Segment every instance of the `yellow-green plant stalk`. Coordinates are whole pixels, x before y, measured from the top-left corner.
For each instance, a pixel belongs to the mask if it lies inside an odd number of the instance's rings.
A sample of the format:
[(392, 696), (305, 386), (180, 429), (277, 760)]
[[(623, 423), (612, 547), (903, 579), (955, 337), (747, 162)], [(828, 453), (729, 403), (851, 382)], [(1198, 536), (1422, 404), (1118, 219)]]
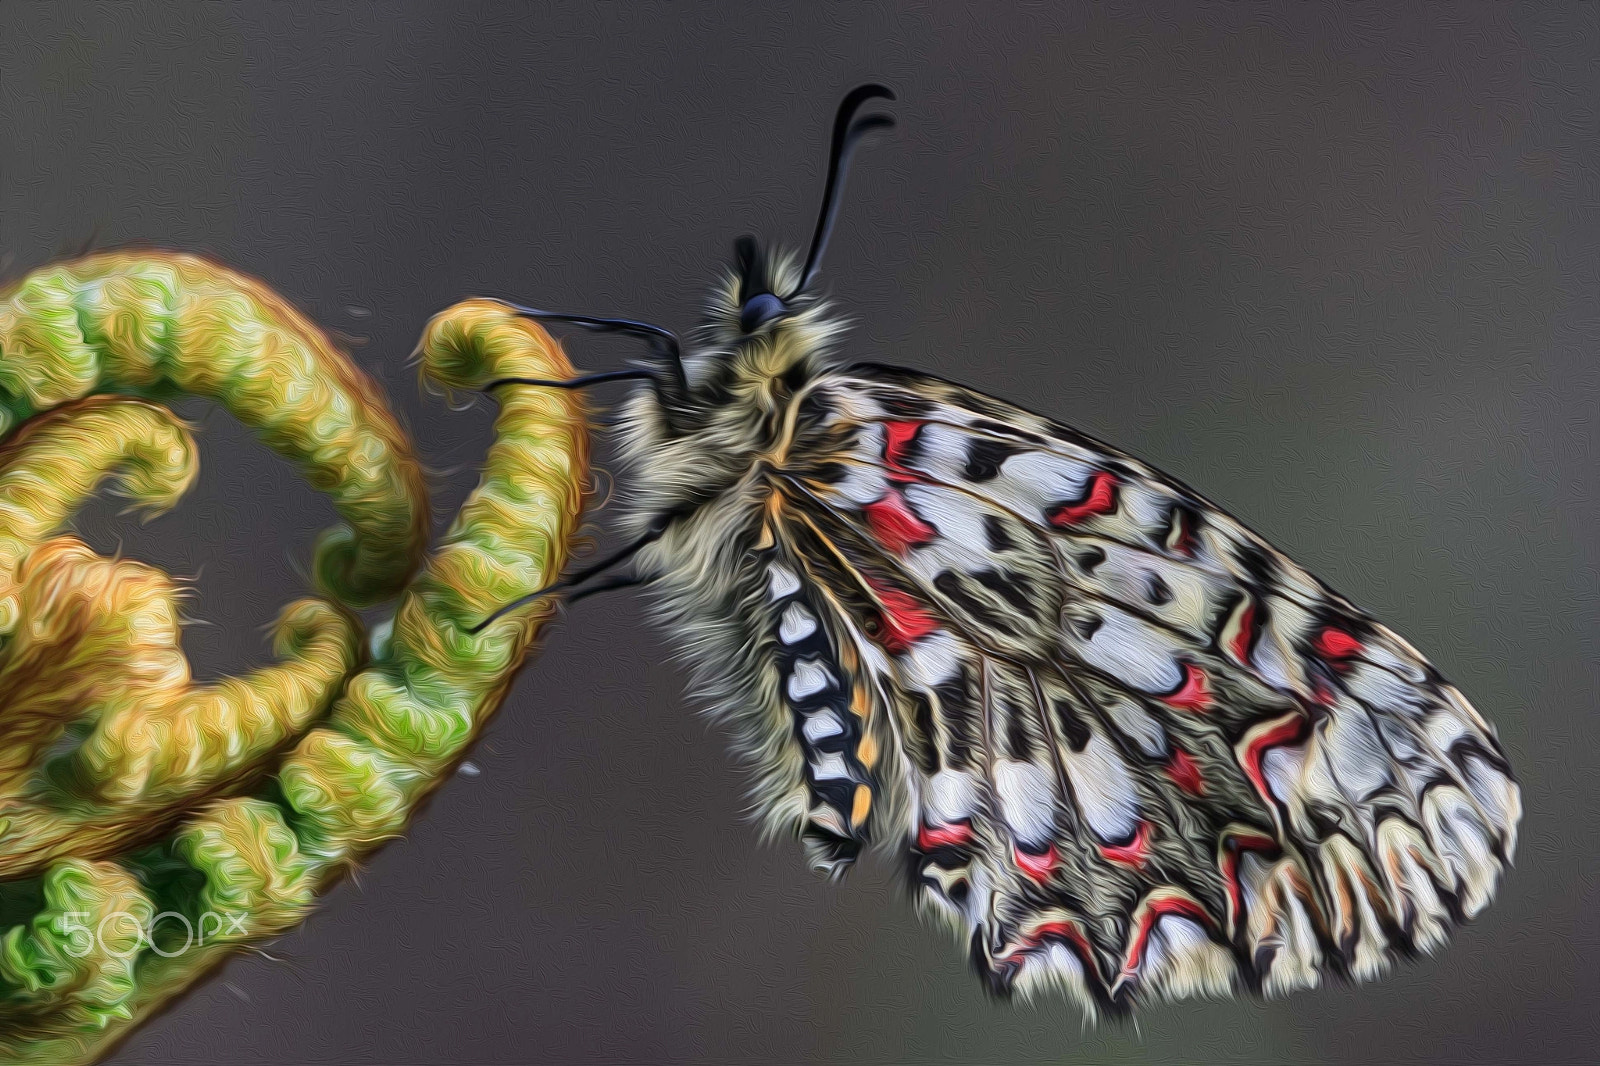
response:
[(187, 429), (161, 406), (113, 397), (92, 397), (33, 418), (0, 447), (0, 641), (12, 633), (20, 607), (17, 568), (33, 549), (63, 526), (108, 475), (120, 476), (122, 493), (134, 501), (132, 507), (152, 516), (171, 507), (193, 482), (198, 469), (194, 443)]
[[(161, 571), (129, 560), (105, 559), (59, 529), (82, 500), (113, 475), (138, 507), (169, 507), (194, 477), (194, 445), (185, 428), (151, 400), (187, 390), (218, 399), (334, 497), (352, 529), (318, 557), (321, 585), (344, 602), (363, 602), (402, 580), (413, 561), (425, 508), (409, 447), (375, 392), (313, 328), (262, 286), (187, 256), (100, 256), (39, 271), (0, 302), (0, 409), (14, 431), (0, 448), (0, 935), (0, 1060), (90, 1062), (145, 1016), (244, 944), (270, 937), (303, 920), (320, 890), (404, 827), (420, 801), (445, 778), (498, 705), (553, 603), (536, 602), (474, 635), (470, 629), (498, 607), (548, 583), (562, 568), (581, 511), (587, 456), (583, 410), (571, 393), (523, 388), (506, 397), (479, 484), (367, 650), (356, 618), (335, 602), (306, 599), (286, 607), (275, 635), (280, 663), (210, 685), (194, 685), (178, 640), (178, 590)], [(542, 328), (489, 301), (469, 301), (435, 318), (420, 345), (427, 374), (449, 388), (474, 388), (497, 376), (567, 377), (573, 370)]]
[(401, 589), (426, 548), (428, 513), (423, 476), (408, 441), (374, 384), (334, 347), (319, 329), (264, 284), (196, 256), (153, 252), (108, 252), (52, 265), (30, 274), (0, 295), (0, 438), (38, 413), (95, 393), (118, 393), (162, 401), (185, 393), (217, 400), (276, 452), (296, 463), (314, 487), (328, 494), (348, 525), (323, 535), (314, 571), (325, 592), (358, 606), (384, 599)]

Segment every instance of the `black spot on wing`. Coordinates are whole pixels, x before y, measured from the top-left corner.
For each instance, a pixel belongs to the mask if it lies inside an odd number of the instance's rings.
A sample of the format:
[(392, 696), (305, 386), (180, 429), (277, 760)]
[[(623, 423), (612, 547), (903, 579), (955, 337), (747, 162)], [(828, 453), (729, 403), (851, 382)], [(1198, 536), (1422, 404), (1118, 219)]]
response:
[(931, 401), (897, 392), (877, 392), (874, 396), (886, 414), (895, 418), (916, 420), (927, 417), (935, 411), (937, 405)]
[(1006, 459), (1022, 451), (1021, 447), (1008, 442), (991, 438), (974, 436), (969, 440), (964, 471), (965, 477), (974, 482), (986, 482), (996, 477)]
[(1276, 587), (1280, 580), (1279, 565), (1265, 550), (1253, 543), (1243, 543), (1235, 546), (1233, 552), (1236, 560), (1257, 587), (1269, 589)]
[(934, 586), (969, 616), (990, 629), (1006, 629), (1006, 620), (986, 602), (975, 595), (967, 588), (958, 574), (950, 570), (943, 570), (933, 580)]
[(1015, 547), (1015, 543), (1005, 527), (1005, 523), (999, 516), (987, 513), (984, 517), (984, 524), (987, 543), (991, 552), (999, 553), (1011, 550)]
[(1174, 593), (1160, 575), (1152, 573), (1147, 576), (1145, 584), (1145, 595), (1148, 602), (1156, 606), (1161, 606), (1171, 602)]
[(972, 575), (975, 580), (1004, 599), (1018, 611), (1031, 616), (1035, 614), (1034, 605), (1019, 585), (1017, 576), (992, 569), (985, 569), (976, 572)]
[(1072, 751), (1081, 752), (1087, 745), (1091, 737), (1090, 730), (1072, 707), (1066, 700), (1053, 700), (1053, 710), (1056, 717), (1062, 740), (1066, 742)]
[(1492, 745), (1485, 744), (1481, 738), (1473, 735), (1459, 737), (1451, 746), (1448, 753), (1458, 766), (1464, 766), (1466, 756), (1476, 756), (1492, 769), (1509, 778), (1513, 777), (1512, 768), (1503, 754), (1493, 749)]
[(1091, 575), (1097, 567), (1104, 563), (1107, 557), (1106, 552), (1098, 546), (1091, 546), (1077, 556), (1076, 561), (1086, 575)]
[(1007, 749), (1007, 754), (1014, 759), (1027, 759), (1032, 752), (1033, 742), (1027, 728), (1028, 709), (1006, 701), (1003, 708)]
[(1107, 471), (1113, 474), (1120, 483), (1137, 483), (1144, 480), (1144, 475), (1135, 470), (1113, 454), (1108, 453), (1106, 457), (1099, 461), (1099, 465)]
[(948, 749), (952, 762), (959, 765), (968, 763), (979, 745), (978, 715), (982, 712), (974, 693), (971, 673), (963, 664), (954, 678), (936, 685), (932, 691), (939, 704), (939, 714), (948, 736)]
[(1085, 640), (1092, 639), (1093, 635), (1103, 625), (1103, 619), (1096, 613), (1084, 613), (1071, 618), (1071, 625), (1081, 638)]

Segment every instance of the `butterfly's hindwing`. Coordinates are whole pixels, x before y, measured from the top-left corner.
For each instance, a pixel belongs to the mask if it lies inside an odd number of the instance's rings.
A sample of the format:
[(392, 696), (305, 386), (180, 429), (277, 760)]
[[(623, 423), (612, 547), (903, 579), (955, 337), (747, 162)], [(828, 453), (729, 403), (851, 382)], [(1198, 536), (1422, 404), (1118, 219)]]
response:
[[(779, 520), (768, 572), (795, 574), (795, 588), (773, 602), (780, 633), (815, 617), (817, 649), (775, 643), (776, 668), (790, 682), (821, 662), (843, 720), (859, 728), (838, 742), (845, 777), (817, 780), (808, 748), (809, 833), (820, 827), (854, 843), (864, 832), (845, 812), (844, 781), (900, 815), (878, 820), (901, 834), (920, 896), (969, 935), (978, 967), (998, 990), (1058, 983), (1095, 1009), (1118, 1010), (1141, 998), (1244, 987), (1274, 992), (1316, 984), (1326, 972), (1362, 978), (1381, 972), (1396, 954), (1438, 947), (1450, 926), (1482, 909), (1513, 849), (1519, 797), (1489, 728), (1420, 655), (1202, 498), (1127, 456), (1049, 421), (937, 379), (872, 366), (823, 378), (785, 464), (770, 475)], [(813, 710), (793, 702), (800, 743)], [(876, 767), (849, 755), (866, 741)]]

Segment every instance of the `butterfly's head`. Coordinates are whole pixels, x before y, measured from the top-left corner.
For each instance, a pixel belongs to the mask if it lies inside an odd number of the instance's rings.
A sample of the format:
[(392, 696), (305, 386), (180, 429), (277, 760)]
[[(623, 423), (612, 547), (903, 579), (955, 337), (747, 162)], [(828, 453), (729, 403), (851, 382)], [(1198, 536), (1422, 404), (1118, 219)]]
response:
[(733, 263), (712, 297), (710, 316), (718, 332), (735, 343), (747, 338), (763, 338), (818, 304), (818, 290), (806, 290), (798, 263), (791, 254), (764, 246), (754, 237), (745, 236), (733, 242)]
[(753, 237), (746, 235), (735, 241), (735, 256), (723, 306), (729, 324), (742, 336), (756, 336), (763, 330), (776, 325), (815, 304), (815, 296), (806, 292), (802, 284), (802, 277), (792, 256), (775, 252), (764, 247)]
[(873, 98), (894, 99), (894, 93), (882, 86), (868, 83), (853, 90), (842, 100), (835, 119), (823, 202), (809, 251), (802, 266), (795, 257), (766, 248), (749, 235), (736, 240), (732, 269), (713, 297), (707, 333), (720, 346), (781, 346), (786, 333), (803, 332), (819, 321), (820, 293), (817, 283), (819, 268), (834, 222), (851, 155), (862, 137), (870, 131), (891, 126), (894, 120), (880, 113), (856, 117), (862, 105)]
[(712, 293), (705, 324), (707, 337), (721, 348), (767, 343), (809, 317), (821, 305), (821, 286), (804, 286), (798, 258), (787, 250), (768, 247), (748, 234), (735, 240), (733, 260)]

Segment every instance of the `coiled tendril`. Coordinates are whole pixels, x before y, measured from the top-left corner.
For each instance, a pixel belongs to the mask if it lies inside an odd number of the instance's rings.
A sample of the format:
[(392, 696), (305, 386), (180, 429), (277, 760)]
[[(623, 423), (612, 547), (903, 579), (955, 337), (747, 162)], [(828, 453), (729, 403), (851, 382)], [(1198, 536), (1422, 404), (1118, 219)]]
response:
[[(0, 293), (0, 1058), (86, 1062), (240, 946), (280, 933), (305, 918), (318, 894), (370, 851), (402, 831), (414, 809), (458, 761), (493, 711), (554, 604), (545, 599), (474, 635), (468, 628), (491, 609), (545, 585), (562, 569), (582, 505), (588, 449), (580, 400), (556, 389), (507, 393), (478, 485), (440, 541), (427, 550), (427, 505), (419, 463), (377, 389), (312, 324), (262, 284), (190, 255), (109, 253), (51, 265)], [(196, 685), (178, 637), (180, 591), (166, 573), (135, 561), (102, 557), (62, 528), (108, 478), (146, 512), (172, 507), (196, 476), (194, 440), (161, 403), (184, 392), (217, 400), (330, 496), (345, 522), (320, 540), (314, 570), (321, 595), (288, 604), (274, 630), (275, 663), (242, 677)], [(465, 301), (433, 319), (420, 344), (425, 374), (452, 389), (510, 376), (566, 378), (574, 371), (540, 325), (493, 301)], [(352, 611), (399, 593), (395, 616), (370, 638)]]

